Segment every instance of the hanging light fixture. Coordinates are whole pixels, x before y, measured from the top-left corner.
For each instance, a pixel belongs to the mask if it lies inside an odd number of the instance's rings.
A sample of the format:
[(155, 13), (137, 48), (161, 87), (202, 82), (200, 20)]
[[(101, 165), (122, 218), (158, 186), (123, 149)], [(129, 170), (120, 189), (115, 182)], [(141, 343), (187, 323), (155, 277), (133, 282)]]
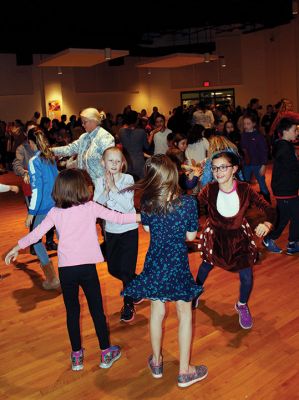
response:
[(219, 57), (220, 61), (220, 66), (223, 68), (227, 67), (226, 66), (226, 62), (224, 56), (221, 56)]
[(111, 58), (111, 48), (105, 48), (104, 50), (104, 54), (105, 60), (110, 60)]
[(298, 2), (297, 0), (293, 0), (292, 3), (292, 15), (297, 15), (298, 13)]
[(62, 75), (63, 74), (62, 71), (61, 67), (58, 67), (57, 75), (58, 73), (58, 75)]
[(210, 61), (210, 53), (205, 53), (204, 56), (204, 61), (205, 63), (209, 63)]

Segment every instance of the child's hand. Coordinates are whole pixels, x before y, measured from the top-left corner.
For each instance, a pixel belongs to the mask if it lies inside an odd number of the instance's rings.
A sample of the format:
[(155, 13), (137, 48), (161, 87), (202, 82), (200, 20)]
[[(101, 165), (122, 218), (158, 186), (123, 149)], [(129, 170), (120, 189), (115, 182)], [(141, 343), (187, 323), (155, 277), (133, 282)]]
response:
[(262, 237), (266, 236), (269, 232), (270, 231), (270, 227), (267, 225), (263, 223), (261, 223), (255, 228), (255, 232), (258, 237)]
[(19, 187), (18, 186), (10, 185), (10, 190), (17, 194), (18, 192), (19, 194)]
[(199, 177), (203, 174), (203, 170), (201, 166), (196, 166), (196, 168), (195, 166), (193, 170), (194, 172), (194, 176)]
[(34, 216), (29, 214), (28, 214), (26, 219), (25, 222), (25, 226), (29, 228), (31, 226), (33, 219)]
[(117, 192), (118, 190), (115, 184), (114, 178), (112, 174), (108, 171), (106, 173), (106, 186), (109, 192), (110, 191)]
[(5, 262), (8, 266), (11, 262), (11, 261), (15, 261), (17, 259), (19, 247), (18, 245), (16, 246), (8, 252), (5, 258)]
[(25, 184), (29, 184), (30, 182), (30, 178), (28, 173), (26, 172), (24, 176), (23, 175), (23, 180)]

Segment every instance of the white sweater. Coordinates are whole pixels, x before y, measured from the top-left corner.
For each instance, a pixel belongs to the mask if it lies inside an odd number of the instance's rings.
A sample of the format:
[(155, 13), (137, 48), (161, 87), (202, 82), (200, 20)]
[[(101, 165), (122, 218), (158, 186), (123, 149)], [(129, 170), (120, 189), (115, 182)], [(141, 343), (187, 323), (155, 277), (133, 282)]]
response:
[[(127, 191), (122, 193), (110, 191), (107, 195), (105, 192), (105, 177), (101, 177), (95, 180), (95, 189), (94, 196), (93, 200), (101, 204), (106, 206), (110, 209), (124, 213), (136, 213), (134, 206), (134, 191)], [(105, 230), (110, 233), (122, 233), (139, 228), (137, 223), (121, 225), (107, 221), (105, 226)], [(119, 191), (135, 183), (132, 176), (128, 174), (121, 174), (121, 177), (115, 184)]]

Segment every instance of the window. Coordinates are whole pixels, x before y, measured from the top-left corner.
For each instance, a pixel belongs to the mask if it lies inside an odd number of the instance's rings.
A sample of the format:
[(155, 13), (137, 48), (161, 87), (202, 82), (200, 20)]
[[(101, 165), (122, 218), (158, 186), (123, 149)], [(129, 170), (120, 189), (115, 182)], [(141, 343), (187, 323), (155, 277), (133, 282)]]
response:
[(215, 106), (221, 105), (225, 106), (230, 105), (235, 106), (235, 93), (233, 88), (229, 88), (227, 89), (207, 90), (189, 91), (185, 92), (181, 92), (181, 103), (184, 107), (188, 107), (191, 105), (195, 105), (200, 102), (204, 102), (208, 107), (212, 104)]

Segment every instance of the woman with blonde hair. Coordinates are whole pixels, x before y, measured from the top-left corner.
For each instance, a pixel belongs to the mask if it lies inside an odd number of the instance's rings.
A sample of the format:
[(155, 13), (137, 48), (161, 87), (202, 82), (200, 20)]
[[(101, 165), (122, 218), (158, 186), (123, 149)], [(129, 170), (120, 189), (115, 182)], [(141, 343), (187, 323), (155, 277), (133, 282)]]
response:
[(104, 168), (101, 163), (102, 155), (106, 149), (115, 145), (113, 136), (100, 126), (103, 118), (103, 112), (100, 113), (96, 108), (85, 108), (80, 114), (82, 124), (86, 132), (83, 134), (75, 141), (66, 146), (59, 147), (55, 147), (51, 149), (56, 156), (70, 156), (77, 155), (77, 164), (78, 168), (86, 170), (89, 174), (93, 182), (95, 183), (96, 179), (104, 175)]

